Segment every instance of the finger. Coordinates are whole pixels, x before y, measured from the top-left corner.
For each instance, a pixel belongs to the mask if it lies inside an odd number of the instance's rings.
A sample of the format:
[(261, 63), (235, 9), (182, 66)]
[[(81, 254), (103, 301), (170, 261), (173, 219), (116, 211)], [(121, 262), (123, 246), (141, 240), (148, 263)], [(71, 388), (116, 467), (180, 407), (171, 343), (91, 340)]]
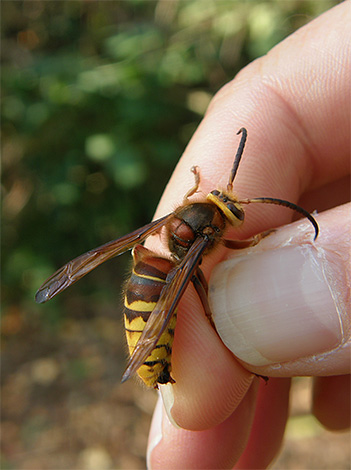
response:
[(148, 469), (162, 469), (223, 469), (232, 468), (244, 449), (249, 435), (251, 425), (254, 415), (255, 403), (257, 392), (257, 381), (255, 381), (234, 413), (218, 426), (205, 431), (190, 431), (175, 428), (168, 419), (166, 414), (162, 410), (162, 405), (160, 400), (157, 405), (151, 427), (148, 448)]
[(235, 467), (242, 470), (247, 469), (260, 469), (267, 468), (278, 453), (280, 449), (288, 416), (289, 403), (290, 379), (271, 379), (266, 383), (261, 382), (260, 385), (257, 399), (255, 415), (248, 442), (243, 453)]
[(313, 404), (313, 413), (323, 426), (331, 430), (339, 431), (350, 428), (350, 383), (351, 385), (350, 375), (338, 375), (340, 376), (328, 377), (317, 377), (314, 381)]
[[(351, 74), (350, 59), (351, 36), (346, 13), (349, 6), (345, 3), (332, 9), (303, 28), (277, 46), (266, 56), (249, 65), (230, 83), (223, 88), (214, 99), (204, 119), (185, 152), (166, 190), (157, 214), (165, 213), (181, 202), (184, 195), (193, 183), (190, 167), (200, 165), (202, 197), (217, 185), (226, 186), (237, 142), (236, 131), (243, 126), (248, 127), (248, 140), (234, 186), (240, 197), (270, 196), (296, 201), (303, 193), (349, 175), (349, 132), (350, 126), (349, 103)], [(264, 212), (256, 207), (249, 207), (242, 233), (244, 237), (291, 220), (292, 214), (288, 211), (274, 207), (265, 207)], [(334, 23), (338, 25), (337, 33), (326, 34)], [(314, 209), (320, 210), (318, 204)]]
[(298, 204), (303, 207), (311, 213), (317, 206), (319, 213), (344, 204), (350, 201), (351, 187), (351, 179), (349, 174), (339, 179), (315, 189), (307, 192), (300, 198)]
[[(200, 165), (200, 192), (192, 196), (192, 200), (203, 200), (206, 193), (227, 183), (238, 140), (236, 130), (246, 124), (249, 128), (249, 136), (243, 159), (234, 184), (240, 197), (271, 196), (295, 201), (309, 188), (319, 186), (348, 174), (348, 115), (349, 67), (339, 67), (339, 60), (348, 60), (347, 50), (351, 41), (343, 41), (344, 49), (340, 51), (338, 33), (345, 37), (350, 35), (345, 15), (345, 6), (340, 5), (308, 25), (295, 35), (275, 48), (269, 55), (250, 65), (230, 84), (218, 94), (176, 169), (160, 203), (156, 216), (170, 212), (183, 201), (183, 197), (194, 184), (190, 167)], [(226, 349), (217, 344), (210, 328), (200, 326), (201, 305), (192, 302), (190, 288), (179, 305), (175, 344), (173, 350), (174, 373), (177, 381), (174, 391), (173, 413), (177, 413), (177, 399), (182, 400), (183, 414), (196, 421), (195, 426), (210, 425), (210, 420), (204, 421), (195, 410), (193, 404), (202, 400), (209, 402), (209, 397), (203, 398), (194, 387), (192, 393), (182, 393), (182, 383), (190, 382), (193, 370), (176, 366), (178, 354), (188, 338), (189, 344), (187, 359), (200, 366), (211, 363), (200, 358), (206, 349), (216, 348), (216, 359), (220, 351), (227, 357)], [(245, 238), (264, 230), (284, 224), (292, 218), (291, 211), (275, 206), (265, 206), (263, 210), (256, 205), (247, 209), (245, 225), (235, 237)], [(217, 389), (209, 383), (214, 380), (211, 374), (203, 375), (201, 384), (205, 390), (225, 390), (227, 377), (239, 375), (239, 380), (245, 389), (247, 382), (233, 362), (225, 359), (230, 366), (226, 375), (221, 366), (216, 377)], [(204, 259), (203, 270), (207, 276), (215, 264), (226, 256), (225, 248), (221, 248)], [(220, 416), (228, 416), (228, 410), (232, 411), (233, 387), (232, 385), (225, 400), (219, 400), (221, 409), (216, 409)], [(158, 237), (151, 237), (146, 244), (160, 252), (160, 243)], [(331, 23), (337, 23), (338, 34), (326, 35)], [(187, 323), (192, 329), (192, 339), (183, 335), (187, 334)], [(320, 81), (316, 81), (314, 70), (318, 70)], [(287, 63), (294, 59), (293, 69)], [(305, 55), (301, 62), (301, 46)], [(315, 42), (320, 42), (321, 46), (316, 49)], [(333, 73), (335, 68), (339, 70), (338, 74)], [(188, 421), (187, 427), (194, 428)], [(189, 375), (186, 379), (182, 371)], [(227, 237), (235, 236), (230, 232)]]
[(263, 240), (259, 245), (217, 266), (212, 275), (209, 288), (209, 298), (217, 331), (228, 348), (245, 363), (246, 367), (258, 374), (278, 377), (301, 375), (330, 375), (350, 373), (350, 272), (351, 240), (349, 229), (351, 222), (351, 203), (321, 214), (317, 218), (320, 228), (320, 235), (313, 244), (308, 224), (299, 222), (288, 226)]
[[(348, 22), (349, 6), (346, 2), (329, 11), (295, 33), (270, 51), (266, 56), (259, 59), (241, 71), (235, 80), (222, 89), (212, 103), (210, 110), (215, 119), (225, 123), (228, 111), (232, 111), (234, 121), (240, 116), (242, 125), (251, 128), (260, 133), (259, 140), (250, 156), (264, 170), (264, 166), (274, 164), (273, 173), (265, 170), (265, 181), (259, 181), (263, 187), (274, 185), (280, 180), (281, 185), (279, 189), (287, 191), (286, 182), (301, 192), (312, 189), (349, 174), (349, 153), (350, 115), (349, 111), (351, 70), (350, 63), (350, 43), (344, 48), (345, 40), (349, 40), (351, 36)], [(337, 32), (330, 27), (333, 23), (337, 24)], [(226, 130), (222, 129), (221, 138)], [(341, 103), (346, 98), (346, 104)], [(339, 72), (336, 77), (335, 70)]]
[(159, 386), (169, 418), (175, 423), (185, 429), (194, 430), (203, 430), (217, 425), (229, 417), (240, 403), (252, 383), (253, 375), (245, 369), (225, 347), (203, 313), (202, 307), (195, 292), (192, 288), (187, 297), (187, 310), (183, 311), (183, 315), (178, 315), (172, 358), (172, 375), (175, 380), (175, 385)]

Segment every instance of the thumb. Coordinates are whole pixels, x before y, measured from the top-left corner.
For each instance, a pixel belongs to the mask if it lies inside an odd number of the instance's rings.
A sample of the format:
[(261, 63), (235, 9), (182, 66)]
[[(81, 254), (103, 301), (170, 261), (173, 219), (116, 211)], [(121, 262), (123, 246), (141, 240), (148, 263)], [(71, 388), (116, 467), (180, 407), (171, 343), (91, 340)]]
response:
[(308, 222), (299, 221), (279, 230), (260, 242), (256, 247), (237, 252), (234, 257), (219, 264), (212, 272), (209, 289), (209, 298), (217, 331), (225, 345), (242, 361), (249, 370), (262, 375), (278, 376), (347, 374), (350, 370), (350, 259), (350, 241), (351, 203), (322, 213), (316, 217), (320, 226), (320, 234), (315, 242)]

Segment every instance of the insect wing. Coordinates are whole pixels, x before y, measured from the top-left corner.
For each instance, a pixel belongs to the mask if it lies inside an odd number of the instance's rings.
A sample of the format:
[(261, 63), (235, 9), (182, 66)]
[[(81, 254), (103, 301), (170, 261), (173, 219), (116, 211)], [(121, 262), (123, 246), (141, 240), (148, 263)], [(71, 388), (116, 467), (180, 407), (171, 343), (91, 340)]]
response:
[(204, 238), (197, 238), (190, 249), (179, 265), (172, 269), (167, 277), (166, 284), (162, 291), (159, 299), (147, 322), (143, 331), (127, 364), (127, 366), (122, 378), (123, 383), (132, 376), (146, 360), (153, 350), (162, 334), (165, 330), (185, 290), (192, 278), (201, 261), (201, 257), (208, 244), (208, 240)]
[(62, 267), (48, 279), (44, 283), (38, 290), (35, 296), (36, 302), (43, 303), (49, 300), (58, 294), (90, 272), (104, 262), (132, 248), (136, 243), (140, 243), (146, 238), (158, 230), (170, 220), (173, 214), (171, 213), (138, 229), (135, 231), (116, 240), (107, 243), (99, 247), (85, 253), (72, 260)]

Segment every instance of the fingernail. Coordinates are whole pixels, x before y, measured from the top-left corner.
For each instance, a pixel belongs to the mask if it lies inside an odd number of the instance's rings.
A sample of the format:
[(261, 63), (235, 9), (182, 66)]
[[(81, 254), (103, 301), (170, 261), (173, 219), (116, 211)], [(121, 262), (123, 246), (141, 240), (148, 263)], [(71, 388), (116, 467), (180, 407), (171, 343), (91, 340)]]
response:
[(287, 361), (328, 351), (339, 345), (342, 337), (342, 328), (332, 279), (323, 252), (311, 244), (295, 246), (286, 246), (271, 250), (239, 256), (219, 264), (212, 274), (210, 281), (209, 298), (217, 331), (225, 344), (238, 358), (252, 365), (258, 366)]
[(174, 394), (173, 385), (170, 384), (160, 385), (159, 388), (162, 399), (165, 411), (169, 420), (175, 428), (180, 429), (180, 427), (175, 421), (172, 415), (172, 410), (174, 403)]

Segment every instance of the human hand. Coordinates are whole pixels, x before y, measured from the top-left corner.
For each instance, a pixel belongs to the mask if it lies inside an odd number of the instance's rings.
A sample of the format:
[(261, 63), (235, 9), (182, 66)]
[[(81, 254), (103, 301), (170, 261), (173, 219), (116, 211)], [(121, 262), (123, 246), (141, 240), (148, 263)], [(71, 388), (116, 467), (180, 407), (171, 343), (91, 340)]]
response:
[[(347, 15), (350, 7), (347, 2), (330, 10), (288, 38), (263, 57), (248, 66), (216, 95), (204, 119), (181, 159), (164, 194), (156, 216), (168, 213), (181, 203), (183, 196), (193, 184), (192, 166), (199, 165), (201, 174), (200, 191), (193, 199), (201, 199), (218, 184), (225, 187), (238, 143), (237, 130), (244, 125), (248, 130), (248, 140), (233, 188), (241, 197), (271, 196), (297, 202), (308, 210), (317, 209), (320, 235), (313, 244), (313, 228), (304, 220), (280, 229), (247, 253), (238, 252), (232, 261), (220, 262), (233, 256), (233, 252), (221, 247), (203, 260), (202, 268), (208, 279), (211, 271), (210, 296), (215, 324), (228, 349), (207, 321), (195, 292), (190, 287), (180, 303), (172, 359), (175, 384), (163, 387), (167, 412), (182, 429), (175, 427), (162, 410), (162, 403), (157, 404), (149, 440), (148, 461), (150, 468), (265, 468), (278, 453), (288, 414), (290, 377), (304, 375), (316, 376), (313, 411), (322, 424), (331, 429), (342, 429), (349, 426), (350, 366), (350, 205), (341, 205), (349, 200), (350, 78), (351, 36)], [(289, 222), (292, 212), (276, 206), (247, 206), (245, 223), (240, 231), (229, 230), (225, 238), (248, 238), (254, 234)], [(266, 385), (251, 372), (272, 377)], [(149, 247), (157, 241), (148, 239)]]

